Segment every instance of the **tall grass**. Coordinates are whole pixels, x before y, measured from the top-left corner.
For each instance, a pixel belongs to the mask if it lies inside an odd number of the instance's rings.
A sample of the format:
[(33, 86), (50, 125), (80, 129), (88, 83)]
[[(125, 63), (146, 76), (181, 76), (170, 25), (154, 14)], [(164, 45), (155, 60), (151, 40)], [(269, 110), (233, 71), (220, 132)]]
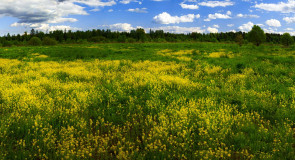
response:
[(294, 159), (295, 82), (295, 51), (277, 46), (264, 46), (258, 47), (229, 44), (195, 43), (154, 44), (106, 44), (84, 45), (67, 45), (47, 47), (32, 47), (0, 48), (0, 159), (168, 159)]

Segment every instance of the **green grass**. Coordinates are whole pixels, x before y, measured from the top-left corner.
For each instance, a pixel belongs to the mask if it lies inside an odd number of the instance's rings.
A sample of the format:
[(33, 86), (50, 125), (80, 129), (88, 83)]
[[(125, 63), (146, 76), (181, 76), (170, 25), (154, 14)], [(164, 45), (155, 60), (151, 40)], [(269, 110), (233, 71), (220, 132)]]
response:
[(274, 45), (270, 46), (264, 45), (258, 47), (251, 45), (245, 45), (241, 47), (235, 44), (197, 43), (147, 43), (125, 44), (107, 44), (64, 45), (48, 47), (22, 47), (0, 48), (0, 159), (155, 159), (295, 159), (294, 140), (295, 122), (295, 47), (285, 48)]

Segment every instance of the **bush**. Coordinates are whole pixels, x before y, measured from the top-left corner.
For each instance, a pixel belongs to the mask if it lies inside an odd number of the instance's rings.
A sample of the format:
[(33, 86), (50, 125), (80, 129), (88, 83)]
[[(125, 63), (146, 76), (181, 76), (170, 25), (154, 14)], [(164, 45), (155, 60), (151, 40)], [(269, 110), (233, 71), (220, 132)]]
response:
[(34, 46), (38, 46), (42, 45), (42, 42), (40, 38), (36, 37), (33, 37), (29, 40), (28, 45)]
[(159, 43), (167, 42), (166, 39), (162, 38), (158, 38), (153, 41), (155, 42), (161, 42)]
[(127, 41), (129, 43), (135, 43), (137, 41), (133, 38), (128, 38)]
[(3, 43), (3, 47), (10, 47), (14, 44), (10, 41), (4, 41)]
[(236, 38), (237, 45), (238, 44), (240, 45), (238, 46), (242, 46), (244, 40), (242, 34), (238, 34)]
[(101, 42), (105, 42), (106, 40), (107, 39), (103, 36), (94, 36), (96, 37), (92, 37), (88, 40), (91, 42), (95, 42), (96, 43)]
[(57, 45), (58, 42), (54, 39), (47, 37), (45, 37), (42, 42), (44, 46), (45, 45), (52, 46), (54, 45)]
[(294, 44), (294, 40), (289, 33), (284, 33), (282, 37), (281, 38), (281, 43), (285, 46), (287, 47), (293, 44)]
[(118, 42), (125, 43), (127, 38), (125, 35), (122, 35), (118, 37)]
[(89, 42), (85, 39), (80, 39), (76, 41), (78, 42), (76, 43), (81, 44), (87, 44)]

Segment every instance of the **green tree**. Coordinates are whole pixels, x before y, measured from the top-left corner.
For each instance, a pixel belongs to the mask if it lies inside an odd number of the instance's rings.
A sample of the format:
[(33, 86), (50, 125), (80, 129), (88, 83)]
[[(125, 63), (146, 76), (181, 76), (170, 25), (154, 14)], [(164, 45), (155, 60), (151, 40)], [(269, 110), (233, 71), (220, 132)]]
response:
[(41, 39), (37, 37), (33, 37), (29, 40), (28, 44), (32, 46), (40, 46), (42, 43)]
[(242, 46), (244, 40), (242, 34), (238, 34), (236, 38), (237, 45), (238, 44), (240, 45), (238, 46)]
[(258, 25), (254, 25), (252, 28), (252, 29), (248, 34), (248, 38), (249, 42), (251, 42), (257, 46), (258, 46), (263, 43), (266, 39), (266, 36), (264, 32)]
[(281, 38), (281, 43), (285, 46), (287, 47), (293, 44), (294, 44), (294, 40), (289, 33), (284, 33), (282, 37)]
[(57, 45), (57, 41), (54, 39), (47, 37), (45, 37), (42, 42), (43, 45), (52, 45), (50, 46), (54, 45)]

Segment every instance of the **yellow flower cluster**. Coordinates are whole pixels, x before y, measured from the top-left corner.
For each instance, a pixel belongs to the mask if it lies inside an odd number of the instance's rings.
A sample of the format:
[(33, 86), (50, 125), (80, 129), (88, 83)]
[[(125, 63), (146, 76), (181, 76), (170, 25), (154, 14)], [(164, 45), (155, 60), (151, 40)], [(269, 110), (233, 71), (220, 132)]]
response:
[[(271, 122), (259, 114), (262, 108), (272, 113), (274, 106), (295, 108), (295, 86), (287, 88), (292, 94), (290, 104), (283, 103), (283, 97), (277, 97), (271, 91), (263, 90), (264, 85), (258, 86), (255, 91), (247, 86), (261, 77), (251, 68), (243, 68), (240, 73), (232, 73), (230, 69), (191, 59), (193, 50), (174, 51), (170, 50), (161, 50), (157, 54), (180, 59), (180, 63), (173, 62), (116, 60), (66, 61), (60, 62), (48, 61), (40, 62), (0, 59), (0, 113), (2, 117), (0, 123), (0, 158), (9, 159), (150, 159), (274, 159), (281, 153), (292, 153), (292, 138), (294, 134), (293, 123), (287, 119), (280, 129), (273, 128), (278, 122)], [(222, 51), (210, 53), (209, 57), (233, 56)], [(34, 58), (47, 58), (43, 55), (34, 54)], [(241, 103), (243, 97), (249, 103)], [(14, 152), (18, 152), (17, 157), (12, 157)], [(250, 108), (255, 104), (261, 108)], [(191, 61), (190, 67), (185, 61)], [(220, 95), (227, 96), (223, 99)], [(248, 97), (254, 97), (248, 101)]]

